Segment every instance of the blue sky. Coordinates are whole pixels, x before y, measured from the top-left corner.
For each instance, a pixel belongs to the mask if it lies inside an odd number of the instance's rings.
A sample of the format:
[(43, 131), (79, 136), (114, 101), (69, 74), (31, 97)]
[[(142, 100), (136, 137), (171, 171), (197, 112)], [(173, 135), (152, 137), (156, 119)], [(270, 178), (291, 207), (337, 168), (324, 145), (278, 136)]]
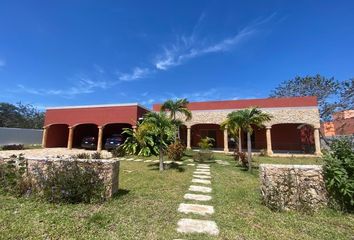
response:
[(320, 74), (342, 80), (354, 77), (354, 1), (196, 1), (153, 1), (22, 1), (0, 1), (0, 101), (29, 103), (39, 107), (52, 106), (138, 102), (149, 107), (153, 103), (172, 98), (186, 97), (191, 101), (218, 100), (267, 97), (272, 89), (283, 81), (298, 76)]

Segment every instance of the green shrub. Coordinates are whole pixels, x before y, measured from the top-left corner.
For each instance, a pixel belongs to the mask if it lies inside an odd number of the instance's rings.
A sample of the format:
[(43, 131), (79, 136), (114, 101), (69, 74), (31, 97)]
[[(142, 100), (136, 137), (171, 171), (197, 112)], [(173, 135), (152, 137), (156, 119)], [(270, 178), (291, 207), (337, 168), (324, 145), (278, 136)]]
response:
[(89, 153), (79, 153), (75, 155), (72, 157), (75, 159), (90, 159), (90, 157), (91, 157)]
[(10, 159), (1, 163), (0, 164), (0, 188), (2, 192), (10, 194), (10, 195), (19, 196), (26, 194), (31, 190), (32, 184), (31, 180), (27, 174), (27, 162), (24, 158), (22, 153), (17, 157), (16, 155), (12, 155)]
[(180, 141), (176, 141), (168, 146), (167, 150), (167, 154), (168, 158), (174, 161), (178, 161), (182, 159), (184, 152), (186, 148)]
[(248, 168), (248, 164), (247, 155), (245, 152), (236, 152), (234, 155), (234, 160), (242, 165), (242, 167), (247, 168)]
[(193, 157), (194, 161), (201, 162), (209, 161), (213, 159), (213, 152), (209, 150), (201, 150), (197, 152), (193, 155)]
[(100, 152), (96, 152), (91, 154), (91, 159), (102, 159), (102, 156)]
[(124, 151), (123, 145), (121, 145), (115, 148), (111, 151), (112, 156), (116, 158), (117, 157), (124, 157), (126, 154), (125, 149)]
[(100, 176), (100, 172), (88, 166), (79, 166), (77, 161), (64, 161), (59, 163), (51, 163), (44, 174), (40, 169), (37, 169), (38, 175), (37, 180), (41, 187), (43, 196), (48, 202), (59, 203), (61, 202), (66, 203), (88, 203), (100, 201), (105, 198), (105, 189), (103, 180)]
[(10, 145), (6, 145), (2, 146), (2, 148), (0, 149), (5, 150), (24, 150), (24, 145), (22, 144), (12, 144)]
[(330, 146), (330, 150), (324, 156), (324, 169), (325, 181), (327, 189), (331, 198), (332, 203), (334, 203), (334, 206), (339, 206), (340, 209), (344, 211), (353, 212), (354, 210), (354, 146), (353, 139), (348, 137), (344, 137), (333, 141)]
[(216, 141), (212, 138), (206, 137), (204, 138), (203, 138), (199, 141), (198, 145), (201, 149), (206, 150), (207, 150), (213, 147), (213, 142)]

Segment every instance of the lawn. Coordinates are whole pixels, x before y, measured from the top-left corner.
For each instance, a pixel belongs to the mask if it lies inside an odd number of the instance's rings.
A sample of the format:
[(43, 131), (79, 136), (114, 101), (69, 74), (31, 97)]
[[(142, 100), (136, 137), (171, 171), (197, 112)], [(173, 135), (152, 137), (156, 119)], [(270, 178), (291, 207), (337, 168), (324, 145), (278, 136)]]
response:
[[(327, 209), (322, 210), (312, 215), (290, 212), (273, 212), (261, 204), (259, 190), (259, 182), (257, 169), (251, 174), (234, 165), (231, 157), (221, 154), (217, 154), (218, 158), (230, 161), (231, 165), (227, 166), (212, 164), (211, 168), (213, 179), (213, 200), (209, 203), (215, 207), (215, 214), (210, 218), (216, 221), (220, 229), (220, 234), (217, 238), (213, 238), (203, 235), (181, 235), (176, 232), (177, 221), (186, 215), (177, 212), (178, 205), (184, 201), (183, 196), (187, 191), (191, 181), (194, 167), (188, 166), (170, 169), (162, 173), (158, 173), (156, 165), (140, 162), (129, 162), (125, 161), (121, 163), (120, 186), (120, 194), (104, 204), (53, 205), (33, 199), (18, 199), (0, 195), (0, 239), (41, 239), (45, 238), (54, 239), (169, 239), (179, 238), (193, 239), (351, 239), (354, 235), (354, 216), (340, 213)], [(317, 159), (290, 159), (257, 157), (254, 163), (267, 162), (296, 163), (296, 164), (321, 162)]]

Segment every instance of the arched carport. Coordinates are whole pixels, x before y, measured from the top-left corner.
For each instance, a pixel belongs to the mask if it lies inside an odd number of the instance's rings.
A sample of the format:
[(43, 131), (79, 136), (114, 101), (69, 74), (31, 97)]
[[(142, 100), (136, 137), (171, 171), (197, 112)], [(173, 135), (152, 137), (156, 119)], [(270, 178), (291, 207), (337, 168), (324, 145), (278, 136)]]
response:
[(191, 126), (191, 147), (194, 148), (199, 148), (198, 144), (202, 138), (208, 137), (214, 139), (213, 146), (214, 149), (223, 149), (224, 147), (223, 131), (220, 129), (220, 125), (218, 124), (204, 123), (200, 124), (195, 124)]
[(125, 139), (125, 137), (122, 133), (124, 129), (125, 128), (132, 128), (132, 125), (128, 123), (107, 123), (109, 124), (105, 124), (102, 128), (103, 128), (102, 145), (101, 148), (103, 149), (107, 138), (109, 138), (115, 135), (122, 135), (123, 139)]
[(83, 123), (75, 126), (74, 127), (73, 134), (72, 147), (76, 148), (80, 148), (81, 146), (82, 139), (86, 137), (93, 137), (95, 138), (95, 142), (97, 145), (98, 137), (98, 127), (96, 124), (90, 123)]
[(43, 140), (44, 146), (48, 148), (59, 147), (67, 147), (68, 137), (69, 132), (68, 125), (66, 124), (51, 124), (51, 125), (44, 127), (46, 134), (43, 135)]

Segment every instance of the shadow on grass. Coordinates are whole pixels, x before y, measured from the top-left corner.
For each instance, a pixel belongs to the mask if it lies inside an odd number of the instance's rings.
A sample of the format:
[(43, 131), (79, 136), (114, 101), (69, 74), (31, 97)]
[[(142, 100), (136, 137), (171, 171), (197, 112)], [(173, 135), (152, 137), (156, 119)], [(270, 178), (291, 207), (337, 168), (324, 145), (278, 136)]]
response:
[(115, 195), (114, 193), (112, 197), (114, 199), (122, 197), (128, 194), (129, 194), (130, 190), (126, 189), (119, 189), (117, 193), (116, 191)]
[[(173, 162), (169, 164), (164, 163), (164, 170), (171, 170), (169, 169), (177, 170), (179, 172), (185, 172), (185, 168), (183, 166), (179, 165), (174, 162)], [(159, 171), (159, 163), (151, 163), (153, 164), (149, 164), (148, 167), (150, 167), (150, 170), (157, 171)]]

